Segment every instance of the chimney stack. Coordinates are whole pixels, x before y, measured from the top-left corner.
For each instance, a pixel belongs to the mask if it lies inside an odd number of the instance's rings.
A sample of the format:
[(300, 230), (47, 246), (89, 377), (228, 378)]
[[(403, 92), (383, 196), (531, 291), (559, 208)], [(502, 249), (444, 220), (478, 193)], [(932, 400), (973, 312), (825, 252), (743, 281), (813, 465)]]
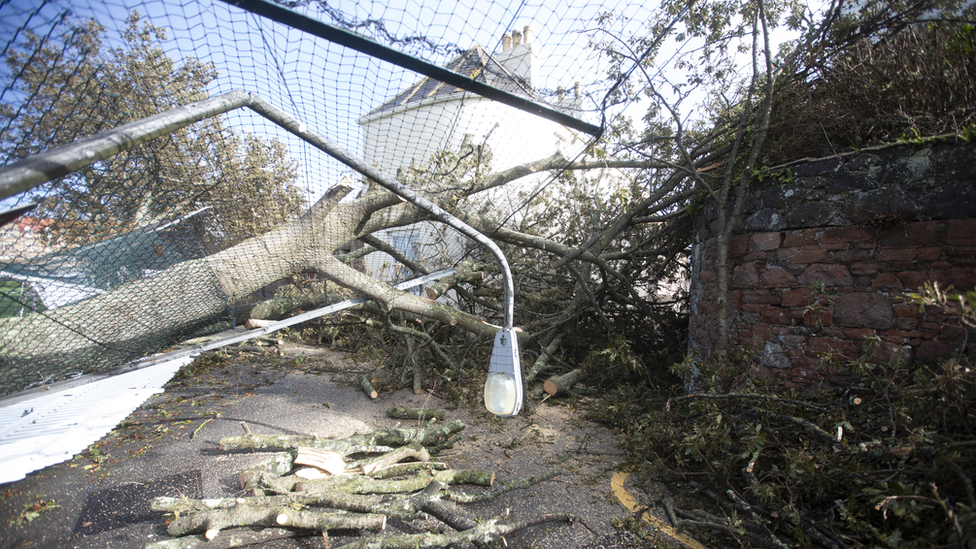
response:
[(525, 26), (523, 31), (511, 30), (504, 33), (502, 37), (502, 50), (495, 55), (496, 60), (504, 67), (526, 83), (530, 87), (534, 87), (537, 83), (536, 71), (539, 64), (538, 53), (536, 49), (536, 45), (533, 40), (534, 34), (531, 26)]

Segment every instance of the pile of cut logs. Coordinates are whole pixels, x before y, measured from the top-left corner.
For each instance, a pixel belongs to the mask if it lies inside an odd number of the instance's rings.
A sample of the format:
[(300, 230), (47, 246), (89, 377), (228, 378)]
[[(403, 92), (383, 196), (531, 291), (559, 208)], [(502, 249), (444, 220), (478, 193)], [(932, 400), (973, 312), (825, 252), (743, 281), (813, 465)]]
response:
[[(204, 500), (163, 497), (153, 499), (152, 510), (167, 512), (170, 539), (149, 544), (146, 549), (206, 547), (212, 549), (243, 546), (283, 538), (319, 535), (328, 549), (330, 531), (359, 534), (343, 548), (407, 548), (453, 546), (472, 544), (480, 548), (520, 529), (540, 523), (572, 521), (572, 515), (548, 515), (524, 522), (499, 521), (505, 514), (478, 522), (456, 504), (487, 500), (507, 492), (531, 486), (556, 476), (548, 473), (494, 488), (495, 473), (478, 470), (453, 469), (431, 457), (454, 445), (465, 425), (457, 420), (435, 427), (435, 420), (418, 429), (397, 428), (339, 439), (304, 436), (260, 435), (249, 433), (220, 440), (220, 449), (226, 451), (257, 450), (278, 452), (274, 457), (240, 472), (241, 487), (247, 496)], [(384, 535), (387, 519), (415, 520), (432, 518), (444, 524), (419, 534)], [(455, 490), (455, 485), (474, 485), (486, 487), (473, 494)]]

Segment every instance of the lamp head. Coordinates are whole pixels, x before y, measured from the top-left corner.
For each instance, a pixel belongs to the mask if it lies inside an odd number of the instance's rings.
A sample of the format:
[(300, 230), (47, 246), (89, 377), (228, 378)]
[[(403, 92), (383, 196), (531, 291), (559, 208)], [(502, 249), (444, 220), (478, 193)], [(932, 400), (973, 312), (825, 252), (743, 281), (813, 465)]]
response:
[(510, 328), (506, 328), (498, 331), (495, 336), (487, 380), (484, 393), (485, 405), (490, 412), (500, 417), (509, 417), (517, 415), (522, 407), (523, 389), (518, 343), (515, 330)]

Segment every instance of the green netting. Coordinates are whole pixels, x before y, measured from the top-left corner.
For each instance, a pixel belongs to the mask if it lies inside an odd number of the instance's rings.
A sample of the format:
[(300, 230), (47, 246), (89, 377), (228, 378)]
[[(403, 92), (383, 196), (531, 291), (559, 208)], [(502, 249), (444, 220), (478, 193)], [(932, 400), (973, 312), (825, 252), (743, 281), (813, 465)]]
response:
[[(346, 263), (378, 281), (390, 282), (453, 265), (483, 251), (449, 227), (391, 207), (350, 227), (322, 201), (327, 190), (341, 188), (345, 209), (374, 189), (360, 174), (251, 109), (239, 108), (199, 121), (28, 190), (6, 195), (0, 210), (35, 203), (37, 207), (0, 227), (0, 394), (7, 394), (77, 374), (110, 369), (192, 338), (232, 327), (243, 309), (268, 297), (275, 284), (299, 273), (320, 277), (325, 256), (357, 259)], [(0, 45), (4, 62), (0, 70), (0, 160), (3, 166), (177, 107), (238, 90), (253, 94), (299, 121), (302, 130), (317, 133), (422, 193), (433, 197), (456, 196), (454, 211), (484, 230), (520, 220), (531, 197), (551, 181), (551, 173), (521, 178), (516, 184), (494, 187), (487, 176), (559, 153), (571, 159), (592, 142), (594, 136), (483, 97), (223, 2), (16, 2), (0, 2)], [(307, 17), (368, 38), (386, 47), (599, 127), (611, 86), (589, 44), (604, 38), (587, 30), (602, 13), (617, 9), (639, 24), (644, 8), (624, 4), (479, 2), (293, 2), (281, 4)]]

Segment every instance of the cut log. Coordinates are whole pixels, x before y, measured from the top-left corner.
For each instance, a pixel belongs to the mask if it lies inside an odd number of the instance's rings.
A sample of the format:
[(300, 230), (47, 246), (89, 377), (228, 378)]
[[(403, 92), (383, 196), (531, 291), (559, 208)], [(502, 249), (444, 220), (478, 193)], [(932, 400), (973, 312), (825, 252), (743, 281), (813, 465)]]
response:
[(539, 374), (543, 372), (548, 365), (549, 361), (559, 347), (562, 339), (562, 334), (557, 334), (543, 349), (539, 356), (531, 368), (526, 374), (524, 381), (526, 383), (532, 382)]
[(357, 513), (380, 514), (409, 521), (416, 518), (419, 510), (403, 504), (401, 500), (388, 498), (390, 496), (333, 493), (316, 495), (296, 494), (242, 498), (221, 498), (200, 500), (187, 498), (157, 497), (151, 503), (152, 510), (171, 513), (181, 516), (221, 509), (230, 509), (244, 504), (252, 508), (264, 507), (279, 508), (290, 506), (320, 507), (345, 510)]
[(384, 530), (386, 518), (382, 515), (325, 512), (308, 510), (299, 510), (289, 507), (255, 507), (245, 504), (240, 504), (230, 508), (207, 511), (179, 517), (172, 521), (166, 529), (171, 536), (180, 536), (203, 532), (208, 540), (215, 539), (220, 531), (228, 528), (248, 526), (261, 526), (266, 527), (285, 526), (322, 531), (333, 529), (359, 529)]
[[(343, 476), (317, 480), (296, 482), (291, 483), (292, 491), (310, 495), (324, 493), (380, 494), (396, 494), (414, 492), (422, 490), (433, 480), (451, 485), (458, 484), (472, 484), (492, 487), (495, 479), (494, 472), (479, 470), (462, 470), (448, 469), (443, 471), (424, 472), (411, 478), (398, 480), (376, 479), (364, 476), (355, 477)], [(289, 476), (280, 480), (279, 486), (289, 486)]]
[(221, 536), (211, 541), (202, 536), (188, 536), (146, 544), (146, 549), (227, 549), (258, 544), (272, 540), (299, 537), (305, 535), (301, 531), (276, 528), (258, 530), (246, 528), (223, 531)]
[(372, 399), (376, 399), (378, 397), (378, 393), (373, 386), (371, 382), (366, 375), (363, 375), (360, 380), (360, 384), (365, 393)]
[[(498, 518), (485, 522), (476, 521), (455, 504), (483, 501), (513, 490), (527, 487), (555, 476), (557, 471), (512, 483), (473, 495), (444, 490), (447, 485), (470, 484), (494, 487), (495, 474), (489, 471), (448, 469), (445, 464), (429, 462), (428, 444), (435, 448), (450, 444), (464, 426), (460, 421), (452, 421), (437, 428), (393, 429), (338, 440), (253, 434), (221, 440), (222, 448), (245, 448), (252, 444), (262, 448), (287, 446), (297, 449), (250, 467), (241, 475), (260, 497), (241, 497), (201, 500), (185, 498), (154, 498), (152, 510), (171, 513), (173, 517), (168, 526), (169, 534), (183, 538), (149, 545), (150, 549), (165, 549), (234, 547), (263, 541), (284, 535), (322, 535), (327, 544), (329, 529), (384, 530), (387, 517), (408, 520), (434, 517), (458, 532), (442, 535), (397, 536), (368, 539), (368, 547), (403, 547), (455, 545), (471, 542), (479, 549), (488, 549), (489, 542), (528, 525), (569, 518), (544, 517), (529, 523), (497, 524)], [(370, 475), (336, 475), (313, 481), (302, 480), (292, 472), (296, 464), (334, 464), (333, 470), (347, 472), (354, 466), (369, 471)], [(343, 465), (349, 453), (374, 452), (379, 448), (385, 451), (382, 455)], [(282, 493), (278, 496), (263, 496), (263, 488)], [(261, 533), (245, 528), (266, 528)], [(402, 464), (405, 459), (422, 460)]]
[(294, 475), (302, 479), (309, 480), (313, 480), (331, 477), (333, 475), (321, 469), (314, 467), (306, 467), (295, 470)]
[(547, 379), (544, 383), (543, 388), (545, 392), (551, 396), (568, 393), (574, 384), (575, 384), (584, 376), (584, 372), (580, 369), (575, 369), (563, 375)]
[(448, 466), (444, 463), (440, 462), (431, 462), (418, 462), (400, 463), (383, 468), (372, 472), (369, 476), (375, 479), (381, 479), (414, 474), (420, 471), (426, 471), (447, 470)]
[(348, 545), (344, 545), (342, 549), (412, 549), (418, 547), (455, 547), (476, 541), (495, 540), (500, 539), (504, 536), (527, 527), (550, 522), (572, 522), (575, 518), (571, 515), (548, 515), (528, 521), (511, 524), (498, 524), (500, 518), (494, 519), (480, 523), (476, 527), (460, 532), (441, 534), (426, 533), (384, 537), (380, 538), (362, 538)]
[(387, 409), (386, 414), (388, 417), (400, 419), (417, 419), (423, 421), (433, 418), (439, 421), (443, 421), (446, 411), (441, 409), (434, 409), (412, 408), (402, 406), (392, 407)]
[(242, 471), (239, 477), (241, 488), (247, 491), (252, 491), (257, 489), (264, 483), (266, 478), (275, 478), (285, 474), (292, 470), (294, 456), (289, 453), (276, 456), (272, 459), (261, 462)]
[(357, 462), (349, 466), (350, 469), (356, 469), (366, 475), (372, 475), (373, 473), (399, 463), (405, 460), (412, 459), (422, 462), (430, 462), (430, 456), (426, 449), (418, 444), (410, 444), (412, 445), (403, 446), (389, 453)]
[(284, 451), (295, 449), (299, 446), (306, 446), (337, 451), (347, 456), (353, 453), (383, 453), (391, 451), (395, 448), (416, 442), (427, 448), (431, 455), (435, 455), (437, 449), (443, 448), (457, 438), (464, 425), (460, 420), (454, 420), (439, 427), (426, 427), (418, 429), (397, 428), (360, 435), (355, 435), (342, 439), (331, 439), (299, 435), (269, 435), (251, 434), (221, 438), (219, 446), (222, 451), (245, 450)]
[(445, 294), (458, 283), (464, 282), (478, 284), (482, 283), (485, 276), (483, 271), (479, 270), (483, 268), (482, 264), (473, 262), (472, 260), (466, 259), (456, 266), (454, 275), (440, 279), (431, 286), (427, 287), (425, 291), (426, 297), (432, 301)]
[(523, 478), (518, 481), (506, 484), (500, 487), (475, 495), (451, 492), (446, 494), (444, 498), (461, 503), (473, 503), (488, 500), (511, 491), (527, 488), (553, 478), (559, 475), (561, 471), (555, 470), (533, 477)]
[(254, 318), (251, 318), (244, 322), (244, 327), (249, 330), (260, 328), (264, 328), (269, 326), (275, 322), (271, 320), (266, 320)]

